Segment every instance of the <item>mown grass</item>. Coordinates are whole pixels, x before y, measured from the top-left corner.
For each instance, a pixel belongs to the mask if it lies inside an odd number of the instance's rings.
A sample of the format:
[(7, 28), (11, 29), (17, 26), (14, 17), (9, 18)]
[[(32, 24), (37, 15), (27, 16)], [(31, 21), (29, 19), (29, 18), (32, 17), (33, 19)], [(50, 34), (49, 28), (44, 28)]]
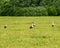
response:
[[(0, 17), (0, 48), (60, 48), (60, 17)], [(33, 21), (36, 25), (35, 28), (31, 29), (29, 29), (29, 25), (30, 26)], [(53, 20), (55, 23), (55, 27), (52, 27), (51, 24)], [(7, 28), (5, 29), (4, 30), (4, 25), (7, 24)]]

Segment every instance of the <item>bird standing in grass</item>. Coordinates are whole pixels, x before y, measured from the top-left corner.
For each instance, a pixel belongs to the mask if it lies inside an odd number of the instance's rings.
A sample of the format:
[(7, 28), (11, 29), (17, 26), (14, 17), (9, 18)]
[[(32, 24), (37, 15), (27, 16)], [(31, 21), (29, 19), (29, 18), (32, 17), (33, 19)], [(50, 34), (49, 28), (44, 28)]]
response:
[(31, 24), (30, 29), (34, 28), (35, 26), (35, 24), (33, 22), (32, 25)]
[(52, 25), (53, 28), (55, 25), (53, 20)]
[(30, 28), (31, 29), (35, 26), (31, 25)]
[(7, 28), (7, 24), (6, 25), (5, 23), (4, 28)]

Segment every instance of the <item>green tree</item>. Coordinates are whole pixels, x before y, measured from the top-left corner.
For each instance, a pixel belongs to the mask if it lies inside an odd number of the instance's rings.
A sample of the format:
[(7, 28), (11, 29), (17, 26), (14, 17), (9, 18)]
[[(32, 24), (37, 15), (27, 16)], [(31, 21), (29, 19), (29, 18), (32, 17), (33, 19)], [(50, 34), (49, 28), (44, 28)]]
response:
[(49, 6), (48, 9), (48, 14), (51, 16), (56, 16), (57, 14), (57, 10), (55, 6)]
[(5, 16), (9, 16), (7, 15), (11, 16), (10, 15), (14, 16), (15, 14), (13, 6), (10, 5), (9, 2), (5, 2), (1, 7), (1, 14), (0, 15)]
[(56, 0), (55, 7), (56, 5), (58, 15), (60, 15), (60, 0)]

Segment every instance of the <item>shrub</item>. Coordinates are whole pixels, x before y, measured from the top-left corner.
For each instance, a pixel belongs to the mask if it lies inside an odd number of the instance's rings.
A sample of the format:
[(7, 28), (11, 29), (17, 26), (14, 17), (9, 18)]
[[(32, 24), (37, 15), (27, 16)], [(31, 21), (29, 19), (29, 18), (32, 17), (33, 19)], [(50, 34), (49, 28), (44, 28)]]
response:
[(19, 8), (19, 6), (17, 10), (16, 8), (16, 15), (19, 16), (43, 16), (44, 14), (44, 16), (48, 15), (47, 9), (43, 7), (31, 7)]
[(57, 15), (57, 11), (55, 6), (49, 6), (48, 8), (48, 12), (49, 16), (56, 16)]

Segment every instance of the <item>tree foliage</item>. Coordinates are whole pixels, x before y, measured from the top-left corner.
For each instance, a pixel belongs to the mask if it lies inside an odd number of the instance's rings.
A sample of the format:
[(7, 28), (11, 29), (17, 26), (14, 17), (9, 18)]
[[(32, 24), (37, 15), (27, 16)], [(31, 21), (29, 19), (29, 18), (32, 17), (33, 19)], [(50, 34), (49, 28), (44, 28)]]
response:
[(0, 16), (47, 16), (45, 15), (53, 16), (60, 15), (60, 0), (0, 0)]

